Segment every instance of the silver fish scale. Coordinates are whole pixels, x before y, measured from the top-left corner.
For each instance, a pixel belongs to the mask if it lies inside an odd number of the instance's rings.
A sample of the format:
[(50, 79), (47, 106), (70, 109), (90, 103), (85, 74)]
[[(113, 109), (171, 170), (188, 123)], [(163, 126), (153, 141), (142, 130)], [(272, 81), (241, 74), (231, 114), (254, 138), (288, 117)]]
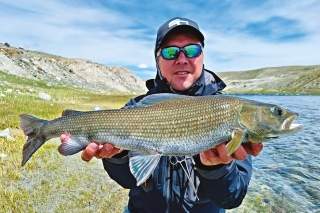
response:
[(115, 110), (106, 110), (87, 112), (74, 114), (56, 119), (48, 122), (44, 129), (44, 135), (57, 137), (64, 133), (68, 133), (81, 142), (86, 144), (91, 140), (99, 141), (102, 143), (107, 141), (112, 143), (117, 147), (125, 149), (147, 152), (151, 150), (168, 155), (190, 155), (199, 153), (212, 147), (222, 142), (230, 139), (232, 130), (236, 123), (237, 110), (240, 104), (240, 99), (226, 96), (204, 96), (195, 98), (173, 99), (146, 107)]

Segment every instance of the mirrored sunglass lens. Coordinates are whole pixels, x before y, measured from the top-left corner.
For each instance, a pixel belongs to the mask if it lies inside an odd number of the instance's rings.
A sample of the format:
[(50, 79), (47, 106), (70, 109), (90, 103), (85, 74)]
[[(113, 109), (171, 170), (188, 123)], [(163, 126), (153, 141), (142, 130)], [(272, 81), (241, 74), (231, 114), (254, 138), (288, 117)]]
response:
[(199, 56), (201, 53), (201, 47), (198, 45), (187, 45), (189, 46), (185, 46), (184, 48), (186, 56), (186, 57), (191, 58)]
[(163, 58), (168, 59), (175, 59), (177, 56), (179, 52), (179, 48), (175, 47), (170, 47), (166, 48), (163, 48), (161, 51)]

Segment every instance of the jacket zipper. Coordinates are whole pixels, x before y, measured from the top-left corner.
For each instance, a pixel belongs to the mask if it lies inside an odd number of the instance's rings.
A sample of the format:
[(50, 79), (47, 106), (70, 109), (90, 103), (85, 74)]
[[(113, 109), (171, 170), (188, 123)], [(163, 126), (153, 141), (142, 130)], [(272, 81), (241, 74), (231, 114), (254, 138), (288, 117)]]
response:
[(167, 162), (169, 165), (167, 167), (167, 175), (168, 181), (167, 179), (166, 195), (166, 200), (167, 206), (166, 213), (169, 213), (170, 212), (169, 207), (170, 191), (170, 180), (172, 177), (170, 175), (170, 168), (171, 166), (170, 159), (168, 159), (172, 157), (169, 157), (168, 158)]

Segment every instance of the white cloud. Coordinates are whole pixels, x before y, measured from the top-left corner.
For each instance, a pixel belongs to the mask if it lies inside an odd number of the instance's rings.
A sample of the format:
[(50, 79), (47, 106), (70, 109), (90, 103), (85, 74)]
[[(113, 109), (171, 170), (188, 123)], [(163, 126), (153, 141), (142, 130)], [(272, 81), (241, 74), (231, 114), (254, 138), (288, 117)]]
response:
[[(110, 66), (117, 66), (138, 67), (132, 71), (144, 79), (154, 77), (155, 71), (154, 54), (153, 50), (158, 27), (165, 21), (175, 16), (187, 17), (198, 22), (205, 36), (205, 64), (207, 68), (216, 71), (243, 70), (274, 66), (299, 65), (312, 65), (320, 63), (320, 13), (320, 1), (312, 0), (298, 1), (294, 2), (287, 0), (282, 1), (272, 0), (257, 2), (253, 5), (240, 1), (231, 1), (217, 2), (205, 1), (201, 3), (186, 4), (182, 7), (178, 4), (163, 4), (159, 8), (156, 3), (148, 1), (141, 3), (137, 1), (111, 1), (103, 6), (103, 1), (67, 1), (49, 0), (44, 2), (39, 0), (19, 1), (0, 0), (1, 7), (0, 14), (0, 25), (5, 27), (0, 28), (0, 43), (7, 42), (13, 46), (50, 53), (70, 58), (83, 58)], [(272, 41), (246, 33), (242, 29), (251, 23), (264, 22), (272, 17), (280, 17), (290, 20), (295, 20), (296, 25), (294, 29), (305, 33), (305, 38), (294, 41)], [(202, 12), (194, 14), (195, 10), (201, 8)], [(288, 26), (283, 26), (283, 31), (286, 31)]]
[[(232, 19), (231, 24), (222, 29), (206, 29), (204, 32), (206, 38), (205, 45), (205, 64), (207, 68), (216, 71), (235, 71), (275, 66), (304, 65), (314, 65), (320, 63), (320, 49), (318, 48), (320, 45), (320, 14), (316, 11), (320, 11), (320, 4), (313, 1), (306, 1), (293, 3), (273, 1), (269, 1), (264, 7), (245, 9), (240, 7), (231, 8), (229, 12), (235, 16), (235, 19)], [(305, 32), (305, 37), (298, 40), (272, 41), (242, 32), (241, 27), (245, 26), (249, 23), (266, 20), (276, 16), (297, 21), (301, 32)], [(289, 30), (287, 26), (283, 26), (283, 30)]]
[(139, 64), (138, 67), (143, 69), (148, 68), (148, 65), (147, 65), (143, 63), (141, 64)]
[[(12, 5), (15, 7), (19, 7), (32, 12), (21, 16), (9, 13), (2, 16), (0, 21), (9, 26), (0, 30), (0, 41), (7, 42), (15, 46), (22, 45), (28, 49), (46, 52), (72, 58), (85, 58), (97, 62), (107, 64), (118, 65), (137, 64), (137, 56), (140, 60), (153, 61), (153, 44), (142, 39), (137, 39), (137, 35), (143, 35), (146, 33), (141, 29), (137, 28), (133, 28), (136, 24), (129, 17), (125, 16), (119, 11), (115, 11), (102, 7), (97, 8), (71, 5), (59, 3), (53, 1), (43, 4), (40, 2), (33, 1), (33, 4), (24, 4)], [(139, 56), (135, 51), (139, 49)]]

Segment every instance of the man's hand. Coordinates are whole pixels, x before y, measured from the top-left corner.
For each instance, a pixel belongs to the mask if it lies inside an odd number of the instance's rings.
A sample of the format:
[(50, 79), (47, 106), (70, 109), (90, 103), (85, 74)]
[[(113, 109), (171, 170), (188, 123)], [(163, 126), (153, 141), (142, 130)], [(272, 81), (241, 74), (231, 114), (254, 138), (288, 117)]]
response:
[(227, 156), (226, 143), (223, 143), (217, 146), (216, 147), (200, 153), (200, 159), (203, 164), (209, 166), (221, 164), (226, 164), (230, 163), (233, 159), (236, 159), (241, 161), (246, 159), (248, 153), (249, 154), (255, 156), (256, 156), (260, 153), (263, 148), (263, 144), (261, 143), (253, 143), (249, 142), (251, 143), (243, 143), (231, 156)]
[[(121, 152), (122, 150), (115, 148), (113, 144), (107, 143), (101, 146), (98, 142), (92, 141), (85, 149), (82, 153), (81, 157), (84, 161), (88, 162), (94, 157), (99, 158), (97, 159), (106, 158), (110, 158), (115, 155)], [(60, 139), (62, 143), (66, 142), (69, 138), (70, 136), (66, 134), (62, 134), (60, 137)]]

